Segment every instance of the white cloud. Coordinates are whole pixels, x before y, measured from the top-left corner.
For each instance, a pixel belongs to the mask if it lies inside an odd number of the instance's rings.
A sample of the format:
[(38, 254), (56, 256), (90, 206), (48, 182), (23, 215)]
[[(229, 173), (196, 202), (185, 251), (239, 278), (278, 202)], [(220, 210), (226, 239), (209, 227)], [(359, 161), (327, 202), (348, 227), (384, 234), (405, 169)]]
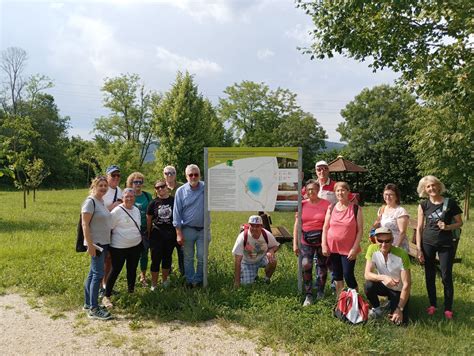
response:
[(156, 56), (159, 61), (158, 66), (163, 69), (173, 72), (179, 70), (183, 71), (187, 70), (191, 73), (205, 75), (222, 72), (222, 69), (218, 63), (210, 61), (206, 59), (199, 58), (195, 59), (188, 58), (179, 54), (173, 53), (166, 49), (162, 47), (156, 47)]
[(257, 51), (257, 58), (260, 60), (264, 60), (267, 58), (272, 57), (276, 54), (274, 52), (267, 48), (263, 49), (261, 49)]
[(311, 44), (311, 37), (310, 32), (312, 28), (312, 26), (308, 25), (304, 26), (300, 24), (297, 24), (294, 28), (290, 29), (285, 32), (285, 36), (288, 38), (293, 39), (297, 41), (299, 45), (307, 46), (307, 45)]
[(184, 11), (201, 22), (209, 18), (221, 23), (229, 22), (240, 17), (245, 18), (246, 14), (251, 8), (264, 6), (269, 0), (211, 0), (213, 1), (205, 0), (161, 0), (160, 3), (165, 3), (178, 8)]
[(55, 65), (63, 68), (65, 67), (71, 70), (78, 71), (75, 76), (79, 78), (92, 77), (96, 78), (97, 82), (101, 82), (104, 77), (114, 76), (126, 71), (130, 63), (139, 63), (145, 57), (141, 51), (125, 45), (119, 42), (116, 37), (113, 28), (101, 20), (81, 15), (74, 15), (70, 16), (67, 20), (65, 26), (56, 34), (56, 38), (50, 43), (51, 56), (50, 60)]

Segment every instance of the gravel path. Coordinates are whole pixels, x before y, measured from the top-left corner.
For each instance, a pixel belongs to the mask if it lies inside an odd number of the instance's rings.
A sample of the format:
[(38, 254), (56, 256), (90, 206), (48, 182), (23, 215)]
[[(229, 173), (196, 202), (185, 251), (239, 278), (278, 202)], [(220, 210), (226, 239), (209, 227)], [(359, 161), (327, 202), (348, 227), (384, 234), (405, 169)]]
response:
[(0, 355), (28, 355), (62, 354), (128, 354), (144, 354), (185, 355), (194, 354), (219, 355), (224, 354), (228, 355), (259, 354), (264, 355), (283, 354), (270, 349), (259, 347), (256, 342), (247, 337), (249, 333), (239, 326), (211, 321), (192, 326), (178, 321), (166, 323), (157, 323), (150, 321), (138, 324), (120, 317), (112, 321), (97, 321), (88, 319), (83, 312), (71, 312), (57, 315), (49, 314), (47, 308), (37, 307), (37, 300), (29, 304), (27, 299), (17, 294), (0, 295)]

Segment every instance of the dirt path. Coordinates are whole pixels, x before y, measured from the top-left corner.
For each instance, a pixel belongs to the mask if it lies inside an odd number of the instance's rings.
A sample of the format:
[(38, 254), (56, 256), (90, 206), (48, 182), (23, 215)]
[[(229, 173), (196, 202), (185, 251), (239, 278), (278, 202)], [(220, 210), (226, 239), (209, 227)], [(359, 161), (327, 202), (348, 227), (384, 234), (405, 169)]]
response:
[(48, 314), (47, 308), (31, 307), (25, 298), (17, 294), (0, 295), (0, 355), (27, 354), (33, 355), (56, 354), (163, 354), (167, 355), (176, 354), (184, 355), (193, 354), (231, 355), (254, 354), (270, 355), (276, 352), (268, 348), (260, 348), (255, 341), (247, 338), (248, 332), (238, 326), (210, 321), (193, 327), (177, 321), (168, 323), (147, 322), (138, 324), (120, 317), (112, 321), (97, 321), (88, 319), (83, 312), (72, 312), (58, 315)]

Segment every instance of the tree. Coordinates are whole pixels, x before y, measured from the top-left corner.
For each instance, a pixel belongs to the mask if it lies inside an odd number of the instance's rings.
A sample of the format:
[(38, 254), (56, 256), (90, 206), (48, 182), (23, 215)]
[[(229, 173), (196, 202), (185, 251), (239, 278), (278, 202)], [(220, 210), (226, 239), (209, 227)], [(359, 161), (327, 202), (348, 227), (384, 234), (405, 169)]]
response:
[(0, 127), (0, 151), (4, 153), (8, 165), (13, 174), (14, 183), (17, 188), (23, 190), (23, 195), (24, 207), (26, 210), (26, 195), (28, 187), (26, 184), (27, 179), (27, 175), (25, 170), (30, 161), (33, 152), (31, 142), (31, 140), (35, 138), (39, 135), (34, 129), (29, 118), (8, 114)]
[(151, 119), (151, 108), (153, 102), (157, 103), (161, 100), (160, 96), (154, 93), (146, 91), (144, 85), (140, 83), (140, 77), (136, 74), (124, 74), (114, 78), (106, 78), (103, 85), (102, 90), (104, 94), (104, 106), (112, 112), (109, 116), (96, 119), (95, 124), (95, 131), (103, 138), (110, 141), (126, 142), (128, 147), (135, 146), (139, 157), (138, 168), (142, 165), (153, 138), (153, 123)]
[(313, 169), (315, 156), (324, 146), (325, 131), (311, 114), (304, 112), (296, 102), (296, 95), (288, 90), (279, 88), (273, 91), (263, 83), (257, 83), (248, 81), (243, 82), (227, 87), (224, 92), (228, 97), (219, 99), (219, 114), (224, 122), (229, 124), (235, 139), (240, 146), (261, 147), (267, 146), (272, 147), (284, 146), (289, 147), (299, 146), (303, 148), (303, 165), (305, 173), (309, 176)]
[(313, 44), (304, 51), (317, 58), (332, 57), (336, 52), (361, 61), (368, 59), (373, 61), (370, 66), (376, 70), (386, 67), (401, 72), (403, 81), (425, 98), (449, 95), (450, 99), (449, 104), (457, 111), (468, 115), (474, 106), (472, 86), (474, 82), (472, 39), (473, 25), (473, 11), (472, 0), (449, 1), (423, 0), (393, 1), (389, 0), (369, 1), (358, 0), (352, 1), (311, 1), (297, 0), (297, 5), (312, 17), (315, 27), (312, 31)]
[(170, 90), (166, 92), (160, 104), (155, 106), (153, 112), (153, 118), (156, 124), (155, 128), (159, 141), (159, 148), (156, 153), (157, 162), (156, 167), (161, 171), (164, 166), (171, 164), (177, 167), (178, 179), (184, 179), (184, 170), (187, 165), (193, 163), (203, 168), (203, 148), (211, 146), (221, 146), (225, 135), (223, 125), (218, 119), (214, 109), (208, 100), (204, 99), (198, 91), (198, 87), (194, 82), (193, 77), (188, 72), (184, 73), (178, 72), (175, 81)]
[(418, 160), (418, 168), (423, 175), (435, 175), (446, 184), (449, 193), (459, 197), (464, 193), (464, 209), (465, 218), (469, 218), (469, 203), (474, 176), (474, 119), (472, 115), (464, 116), (452, 111), (450, 106), (445, 103), (446, 98), (439, 98), (425, 103), (425, 105), (413, 107), (411, 124), (412, 132), (410, 137), (411, 149)]
[(18, 103), (21, 99), (21, 94), (25, 84), (22, 76), (24, 68), (25, 68), (27, 59), (27, 53), (23, 49), (16, 47), (10, 47), (3, 51), (2, 50), (0, 68), (7, 77), (7, 81), (5, 91), (8, 93), (1, 98), (3, 110), (10, 112), (16, 116)]
[(33, 189), (33, 202), (37, 201), (36, 200), (36, 190), (41, 184), (46, 177), (50, 174), (49, 169), (45, 165), (43, 160), (35, 158), (33, 160), (28, 162), (25, 166), (25, 173), (26, 177), (25, 186), (29, 189)]
[(412, 200), (416, 198), (415, 188), (419, 179), (416, 160), (414, 154), (410, 150), (409, 139), (411, 130), (409, 125), (411, 108), (416, 105), (415, 98), (402, 88), (383, 85), (369, 89), (365, 89), (359, 94), (342, 110), (341, 114), (345, 121), (339, 125), (337, 130), (341, 135), (341, 140), (349, 143), (344, 150), (355, 163), (368, 169), (368, 173), (364, 177), (364, 182), (366, 198), (371, 201), (379, 201), (385, 184), (394, 183), (399, 186), (404, 200)]

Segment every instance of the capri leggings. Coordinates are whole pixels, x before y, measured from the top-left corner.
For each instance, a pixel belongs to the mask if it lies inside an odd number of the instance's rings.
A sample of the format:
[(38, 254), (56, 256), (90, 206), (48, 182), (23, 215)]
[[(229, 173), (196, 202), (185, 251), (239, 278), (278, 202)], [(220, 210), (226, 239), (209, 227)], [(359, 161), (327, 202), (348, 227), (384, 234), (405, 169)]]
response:
[(335, 253), (331, 253), (330, 256), (331, 263), (333, 270), (333, 277), (335, 281), (341, 281), (344, 279), (346, 283), (349, 288), (356, 289), (358, 285), (354, 275), (354, 271), (356, 260), (348, 260), (347, 255), (342, 255)]
[(176, 231), (174, 227), (166, 228), (168, 227), (163, 228), (163, 227), (158, 228), (154, 227), (151, 233), (150, 241), (151, 257), (151, 272), (159, 272), (160, 268), (167, 269), (171, 269), (172, 259), (172, 254), (175, 247), (176, 241)]

